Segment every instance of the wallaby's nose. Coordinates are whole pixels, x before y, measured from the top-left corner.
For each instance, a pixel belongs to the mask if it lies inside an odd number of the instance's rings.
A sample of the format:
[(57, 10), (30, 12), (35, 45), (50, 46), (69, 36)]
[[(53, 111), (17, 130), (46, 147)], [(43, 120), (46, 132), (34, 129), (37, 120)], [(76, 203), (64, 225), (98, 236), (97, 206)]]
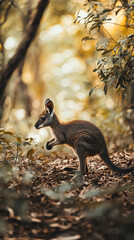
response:
[(38, 126), (37, 121), (34, 126), (35, 126), (36, 129), (38, 129)]

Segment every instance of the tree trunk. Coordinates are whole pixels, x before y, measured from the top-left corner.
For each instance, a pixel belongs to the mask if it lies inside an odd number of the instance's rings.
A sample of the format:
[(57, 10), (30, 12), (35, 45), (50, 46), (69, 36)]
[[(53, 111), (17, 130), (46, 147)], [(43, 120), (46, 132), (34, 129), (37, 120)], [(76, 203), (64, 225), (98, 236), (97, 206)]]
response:
[(49, 0), (40, 0), (37, 6), (35, 14), (28, 23), (26, 29), (25, 34), (24, 32), (24, 37), (20, 43), (14, 55), (9, 61), (2, 71), (1, 70), (0, 83), (0, 102), (2, 101), (5, 89), (10, 78), (15, 69), (17, 68), (21, 61), (25, 56), (30, 45), (36, 34), (40, 21), (45, 10), (49, 2)]

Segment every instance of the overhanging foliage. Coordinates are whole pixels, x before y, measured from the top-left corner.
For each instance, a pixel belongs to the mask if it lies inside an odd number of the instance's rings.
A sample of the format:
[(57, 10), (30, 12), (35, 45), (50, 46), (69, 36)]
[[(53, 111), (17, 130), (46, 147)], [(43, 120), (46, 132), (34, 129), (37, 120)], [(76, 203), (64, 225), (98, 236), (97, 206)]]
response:
[[(97, 35), (98, 41), (96, 45), (96, 50), (101, 52), (101, 58), (98, 60), (97, 65), (94, 71), (97, 72), (100, 79), (104, 84), (104, 93), (107, 94), (108, 87), (112, 86), (119, 91), (123, 88), (127, 88), (125, 87), (132, 82), (134, 78), (134, 36), (133, 32), (134, 26), (134, 21), (133, 17), (134, 5), (133, 1), (116, 1), (118, 0), (111, 1), (110, 7), (106, 6), (99, 1), (97, 2), (93, 0), (89, 1), (84, 5), (87, 11), (87, 16), (83, 18), (78, 14), (76, 21), (81, 22), (79, 21), (84, 20), (85, 28), (89, 28), (89, 36), (85, 37), (81, 40), (86, 41), (94, 40), (94, 35)], [(132, 29), (132, 33), (127, 35), (122, 36), (118, 39), (115, 39), (108, 31), (105, 27), (107, 23), (114, 24), (127, 29)], [(125, 18), (125, 25), (114, 23), (111, 17), (113, 13), (116, 17), (120, 12)], [(106, 37), (99, 37), (101, 36), (96, 34), (103, 33), (103, 36), (106, 32)], [(95, 88), (92, 88), (89, 93), (90, 96)]]

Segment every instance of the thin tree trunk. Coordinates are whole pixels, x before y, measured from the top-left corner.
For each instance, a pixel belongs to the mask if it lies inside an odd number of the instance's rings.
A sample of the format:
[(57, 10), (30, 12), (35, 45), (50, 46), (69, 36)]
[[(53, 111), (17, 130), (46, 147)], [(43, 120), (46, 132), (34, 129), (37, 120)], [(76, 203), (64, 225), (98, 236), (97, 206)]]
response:
[(28, 23), (26, 29), (25, 34), (24, 32), (24, 37), (20, 43), (14, 55), (9, 61), (2, 71), (1, 70), (0, 83), (0, 102), (3, 98), (3, 95), (8, 82), (15, 69), (17, 68), (21, 61), (25, 56), (30, 45), (35, 36), (43, 14), (47, 6), (48, 6), (49, 0), (40, 0), (37, 6), (35, 14)]

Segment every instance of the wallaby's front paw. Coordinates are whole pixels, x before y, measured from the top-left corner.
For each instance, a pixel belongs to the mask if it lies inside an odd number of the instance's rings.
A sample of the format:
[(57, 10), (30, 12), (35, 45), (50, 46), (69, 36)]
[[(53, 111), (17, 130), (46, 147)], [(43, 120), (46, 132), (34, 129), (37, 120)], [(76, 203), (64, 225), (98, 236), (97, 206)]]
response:
[(52, 148), (52, 146), (48, 144), (50, 143), (48, 142), (47, 141), (46, 148), (47, 150), (51, 150)]

